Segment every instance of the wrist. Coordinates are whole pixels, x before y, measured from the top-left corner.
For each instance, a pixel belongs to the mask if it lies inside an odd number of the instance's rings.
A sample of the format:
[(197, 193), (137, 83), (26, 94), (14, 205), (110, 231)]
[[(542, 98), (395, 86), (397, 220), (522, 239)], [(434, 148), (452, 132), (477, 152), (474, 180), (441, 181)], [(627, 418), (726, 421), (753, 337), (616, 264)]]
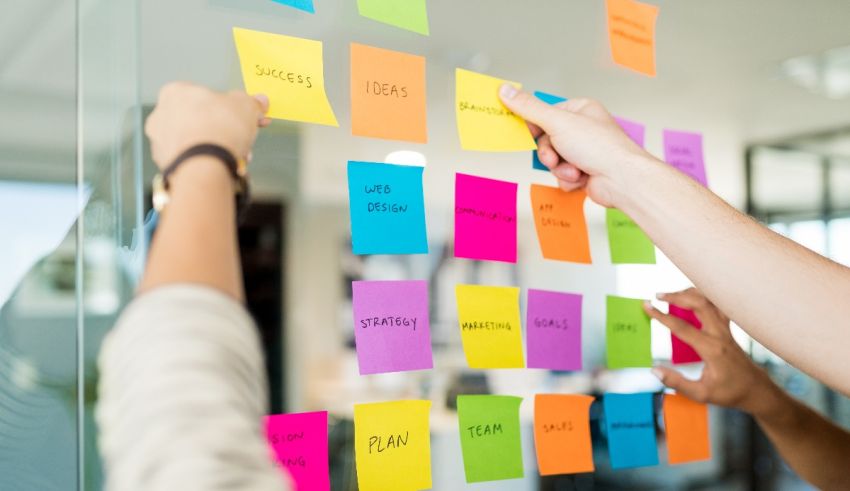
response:
[(770, 424), (773, 423), (778, 423), (787, 418), (792, 416), (789, 410), (790, 405), (788, 403), (790, 397), (770, 379), (768, 375), (764, 373), (764, 381), (753, 385), (750, 391), (747, 399), (740, 407), (743, 411), (747, 412), (761, 422)]

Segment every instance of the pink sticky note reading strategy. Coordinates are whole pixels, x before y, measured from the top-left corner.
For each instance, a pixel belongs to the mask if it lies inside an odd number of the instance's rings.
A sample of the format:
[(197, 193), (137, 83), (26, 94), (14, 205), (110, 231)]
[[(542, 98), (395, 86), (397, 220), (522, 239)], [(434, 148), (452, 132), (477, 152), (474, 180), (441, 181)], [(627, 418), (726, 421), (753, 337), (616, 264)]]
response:
[[(696, 352), (690, 345), (686, 343), (676, 336), (672, 334), (672, 364), (679, 364), (690, 363), (702, 361), (701, 357)], [(670, 315), (684, 320), (698, 329), (702, 329), (702, 325), (692, 310), (682, 308), (673, 304), (669, 304), (669, 311)]]
[(330, 491), (328, 452), (328, 412), (323, 412), (269, 415), (265, 419), (266, 436), (275, 461), (282, 470), (288, 471), (288, 475), (298, 491)]
[(455, 257), (515, 263), (517, 258), (517, 207), (516, 203), (517, 187), (516, 183), (490, 179), (457, 173), (455, 192)]
[(428, 369), (433, 368), (429, 316), (428, 286), (426, 281), (353, 281), (353, 307), (356, 351), (361, 375)]
[(643, 124), (639, 123), (615, 116), (614, 119), (620, 126), (627, 135), (631, 139), (642, 148), (644, 147), (645, 137), (645, 127)]
[(707, 187), (707, 180), (703, 156), (702, 135), (698, 133), (693, 133), (670, 130), (664, 130), (663, 135), (664, 142), (665, 160), (671, 165), (694, 179), (702, 185)]
[(555, 370), (582, 370), (581, 331), (582, 295), (529, 289), (528, 294), (526, 332), (527, 336), (528, 368), (541, 368)]

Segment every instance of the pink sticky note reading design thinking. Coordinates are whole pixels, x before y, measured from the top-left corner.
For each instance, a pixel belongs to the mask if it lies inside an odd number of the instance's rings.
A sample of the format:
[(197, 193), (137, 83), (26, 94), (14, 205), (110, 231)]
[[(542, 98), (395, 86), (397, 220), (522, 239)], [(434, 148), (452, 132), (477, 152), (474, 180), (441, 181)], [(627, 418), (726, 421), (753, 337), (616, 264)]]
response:
[[(677, 364), (690, 363), (702, 361), (701, 357), (696, 352), (690, 345), (686, 343), (676, 336), (672, 334), (672, 363)], [(698, 329), (702, 329), (702, 325), (692, 310), (682, 308), (673, 304), (669, 304), (669, 314), (680, 319), (684, 320)]]
[(541, 368), (555, 370), (582, 370), (581, 324), (582, 310), (582, 295), (529, 289), (528, 294), (526, 331), (527, 337), (528, 368)]
[(642, 148), (644, 147), (645, 137), (645, 127), (643, 124), (635, 122), (615, 116), (615, 120), (627, 135), (631, 139)]
[(323, 412), (269, 415), (265, 419), (266, 436), (275, 461), (281, 469), (287, 471), (297, 491), (330, 491), (328, 452), (328, 412)]
[(668, 130), (664, 130), (663, 134), (664, 144), (665, 160), (671, 165), (687, 175), (691, 177), (701, 184), (707, 187), (707, 181), (704, 163), (703, 154), (702, 138), (701, 134)]
[(517, 258), (517, 209), (516, 200), (518, 184), (457, 173), (455, 192), (455, 257), (515, 263)]

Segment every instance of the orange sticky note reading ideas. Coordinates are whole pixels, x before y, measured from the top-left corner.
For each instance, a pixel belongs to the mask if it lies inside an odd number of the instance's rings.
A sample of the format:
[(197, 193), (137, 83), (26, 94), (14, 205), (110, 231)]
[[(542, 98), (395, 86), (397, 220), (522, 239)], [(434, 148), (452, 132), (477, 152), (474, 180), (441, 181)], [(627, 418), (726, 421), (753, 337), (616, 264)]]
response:
[(679, 394), (665, 394), (663, 400), (663, 414), (666, 431), (669, 464), (678, 464), (710, 459), (711, 456), (707, 405), (699, 403)]
[(609, 36), (612, 55), (614, 62), (620, 65), (650, 76), (656, 76), (655, 47), (655, 27), (659, 10), (657, 6), (643, 3), (633, 0), (606, 0)]
[(540, 475), (570, 474), (594, 471), (589, 417), (589, 409), (595, 397), (585, 395), (537, 394), (535, 397), (534, 436)]
[(584, 204), (587, 193), (583, 190), (565, 192), (555, 187), (533, 184), (531, 188), (531, 200), (536, 229), (543, 256), (548, 259), (589, 264), (591, 260), (588, 232), (584, 212)]

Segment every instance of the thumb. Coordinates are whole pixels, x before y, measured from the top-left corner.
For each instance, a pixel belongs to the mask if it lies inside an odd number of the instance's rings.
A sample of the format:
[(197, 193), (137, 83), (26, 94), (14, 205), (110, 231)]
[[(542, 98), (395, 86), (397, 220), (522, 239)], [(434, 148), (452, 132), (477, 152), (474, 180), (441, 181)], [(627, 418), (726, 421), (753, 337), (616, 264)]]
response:
[(700, 381), (689, 380), (677, 371), (670, 368), (656, 366), (650, 371), (666, 386), (673, 389), (677, 392), (697, 402), (706, 402), (707, 394), (705, 386)]
[(567, 111), (559, 109), (540, 100), (528, 93), (517, 88), (511, 84), (506, 83), (501, 86), (499, 93), (500, 98), (505, 106), (515, 114), (528, 121), (537, 125), (547, 133), (552, 134), (561, 119), (570, 116)]

